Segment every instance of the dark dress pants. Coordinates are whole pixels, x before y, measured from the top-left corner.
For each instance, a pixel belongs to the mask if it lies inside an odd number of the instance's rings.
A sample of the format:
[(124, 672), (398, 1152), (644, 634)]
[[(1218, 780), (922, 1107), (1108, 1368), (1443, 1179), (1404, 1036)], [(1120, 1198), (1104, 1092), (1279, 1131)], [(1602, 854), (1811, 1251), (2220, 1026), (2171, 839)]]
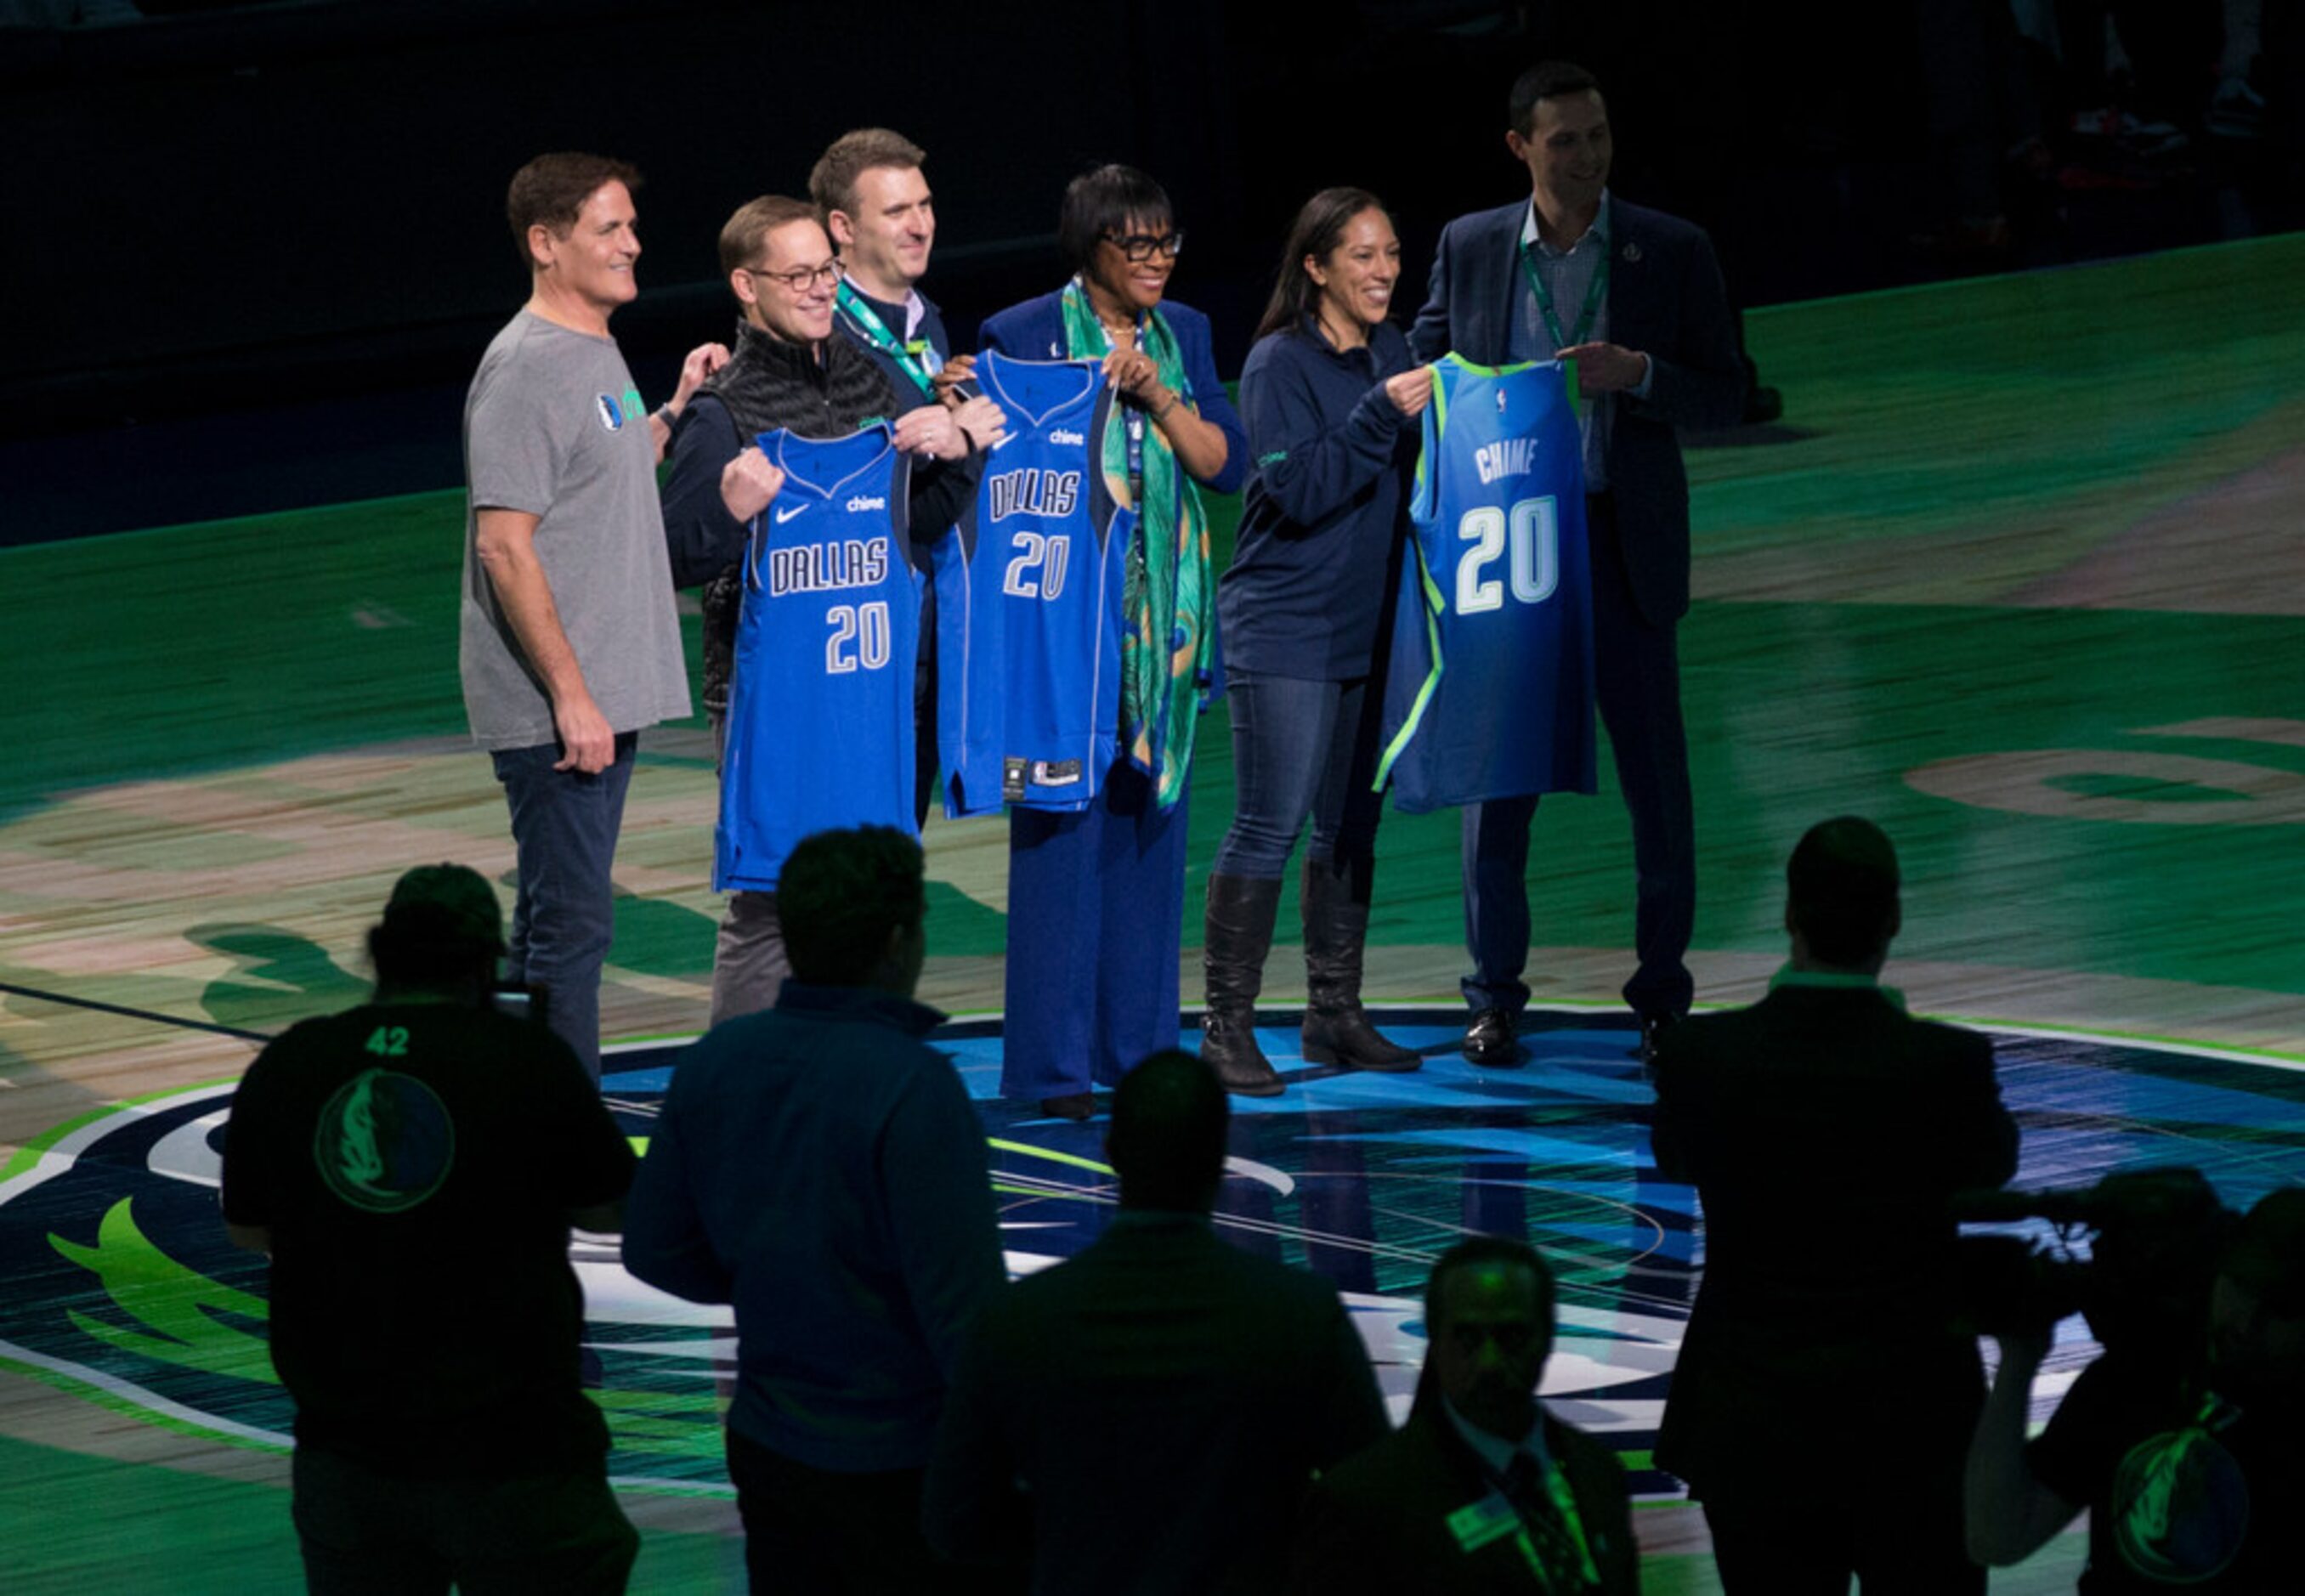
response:
[(621, 1512), (599, 1461), (561, 1471), (504, 1478), (411, 1479), (389, 1474), (313, 1447), (301, 1446), (293, 1456), (293, 1507), (310, 1592), (323, 1596), (447, 1596), (452, 1584), (469, 1596), (614, 1596), (624, 1592), (639, 1549), (639, 1536)]
[[(1636, 972), (1622, 989), (1627, 1004), (1641, 1014), (1683, 1014), (1690, 1005), (1695, 987), (1683, 960), (1693, 931), (1696, 887), (1693, 803), (1680, 700), (1675, 626), (1653, 624), (1640, 615), (1628, 582), (1612, 500), (1603, 494), (1588, 498), (1597, 708), (1612, 747), (1618, 779), (1631, 823), (1637, 875)], [(1465, 806), (1461, 815), (1467, 943), (1475, 971), (1459, 984), (1469, 1006), (1519, 1012), (1530, 995), (1522, 977), (1531, 937), (1527, 878), (1530, 826), (1539, 802), (1533, 795)]]
[(1178, 1045), (1180, 1032), (1179, 972), (1189, 792), (1168, 811), (1158, 807), (1150, 779), (1123, 760), (1109, 774), (1098, 799), (1085, 811), (1060, 812), (1011, 807), (1002, 1097), (1025, 1103), (1111, 1086), (1150, 1053)]

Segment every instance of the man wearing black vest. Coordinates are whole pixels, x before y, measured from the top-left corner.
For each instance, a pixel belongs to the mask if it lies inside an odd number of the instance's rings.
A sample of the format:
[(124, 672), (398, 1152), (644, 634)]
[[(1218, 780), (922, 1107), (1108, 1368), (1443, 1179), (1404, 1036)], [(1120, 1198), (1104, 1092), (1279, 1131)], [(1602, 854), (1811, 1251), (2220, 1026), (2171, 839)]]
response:
[[(975, 483), (970, 457), (997, 435), (998, 408), (981, 399), (955, 411), (937, 404), (909, 405), (872, 354), (834, 332), (840, 265), (813, 205), (795, 199), (767, 195), (739, 208), (721, 230), (719, 259), (741, 311), (733, 355), (685, 409), (673, 437), (662, 507), (676, 586), (703, 585), (705, 704), (718, 734), (725, 723), (743, 589), (738, 563), (749, 522), (774, 499), (783, 475), (753, 443), (760, 433), (784, 427), (812, 438), (840, 437), (875, 420), (891, 421), (897, 446), (927, 462), (914, 473), (909, 523), (925, 536), (949, 526)], [(716, 946), (710, 1023), (770, 1007), (789, 968), (772, 892), (732, 893)], [(926, 785), (918, 794), (916, 819), (926, 811)]]

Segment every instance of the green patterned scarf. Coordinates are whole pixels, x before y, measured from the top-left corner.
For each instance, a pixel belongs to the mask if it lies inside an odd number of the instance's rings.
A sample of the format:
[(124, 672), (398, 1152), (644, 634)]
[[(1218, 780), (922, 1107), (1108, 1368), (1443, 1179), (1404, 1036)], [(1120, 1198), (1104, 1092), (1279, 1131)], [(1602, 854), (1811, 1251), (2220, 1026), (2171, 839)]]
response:
[[(1154, 778), (1157, 805), (1171, 808), (1183, 794), (1192, 758), (1204, 678), (1212, 665), (1212, 594), (1210, 530), (1197, 486), (1183, 471), (1161, 430), (1148, 421), (1144, 429), (1141, 497), (1130, 488), (1126, 408), (1113, 405), (1101, 441), (1101, 467), (1114, 503), (1138, 511), (1138, 530), (1127, 562), (1120, 729), (1129, 760)], [(1101, 360), (1113, 346), (1077, 278), (1066, 285), (1061, 296), (1068, 356)], [(1139, 344), (1158, 366), (1161, 381), (1187, 404), (1192, 403), (1177, 336), (1156, 309), (1144, 320)]]

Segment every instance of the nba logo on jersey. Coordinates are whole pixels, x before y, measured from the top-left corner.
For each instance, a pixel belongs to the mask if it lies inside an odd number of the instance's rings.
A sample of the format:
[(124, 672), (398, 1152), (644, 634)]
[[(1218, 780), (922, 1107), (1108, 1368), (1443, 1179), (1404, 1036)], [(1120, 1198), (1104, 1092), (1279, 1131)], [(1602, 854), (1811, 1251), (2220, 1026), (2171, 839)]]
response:
[(1376, 780), (1391, 783), (1395, 805), (1408, 813), (1544, 791), (1595, 791), (1591, 607), (1579, 435), (1561, 363), (1550, 361), (1500, 369), (1476, 366), (1451, 353), (1435, 362), (1411, 508), (1416, 537), (1406, 546), (1383, 695), (1383, 748)]

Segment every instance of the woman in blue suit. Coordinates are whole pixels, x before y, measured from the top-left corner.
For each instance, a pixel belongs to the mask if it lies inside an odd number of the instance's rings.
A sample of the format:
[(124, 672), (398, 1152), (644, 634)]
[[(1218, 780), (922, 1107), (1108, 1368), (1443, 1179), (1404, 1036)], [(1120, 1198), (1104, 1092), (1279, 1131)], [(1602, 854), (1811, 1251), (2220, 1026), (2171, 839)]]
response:
[(1059, 290), (1001, 311), (983, 325), (982, 346), (1021, 360), (1100, 359), (1119, 399), (1097, 448), (1114, 502), (1137, 511), (1141, 548), (1132, 555), (1116, 763), (1090, 810), (1063, 813), (1012, 809), (1003, 1094), (1076, 1120), (1093, 1112), (1093, 1084), (1110, 1084), (1147, 1054), (1176, 1045), (1188, 785), (1196, 717), (1214, 675), (1214, 586), (1202, 488), (1237, 492), (1248, 469), (1246, 436), (1215, 370), (1207, 318), (1165, 297), (1183, 241), (1167, 195), (1145, 173), (1110, 164), (1076, 177), (1065, 192), (1059, 243), (1074, 275)]

